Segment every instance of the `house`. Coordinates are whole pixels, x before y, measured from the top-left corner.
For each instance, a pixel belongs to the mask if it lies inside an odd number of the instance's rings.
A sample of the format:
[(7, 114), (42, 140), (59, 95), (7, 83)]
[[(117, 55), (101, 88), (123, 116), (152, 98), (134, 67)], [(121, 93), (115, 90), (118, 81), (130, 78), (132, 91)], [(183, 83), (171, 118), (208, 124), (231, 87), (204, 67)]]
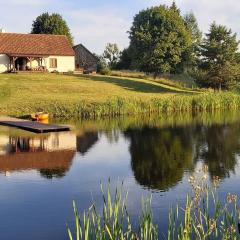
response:
[(81, 44), (79, 44), (73, 47), (75, 54), (75, 67), (77, 71), (79, 71), (87, 73), (96, 73), (97, 69), (98, 58), (93, 54), (85, 47)]
[(75, 54), (66, 36), (60, 35), (36, 34), (26, 34), (10, 33), (0, 32), (0, 72), (21, 71), (32, 71), (67, 72), (75, 70)]

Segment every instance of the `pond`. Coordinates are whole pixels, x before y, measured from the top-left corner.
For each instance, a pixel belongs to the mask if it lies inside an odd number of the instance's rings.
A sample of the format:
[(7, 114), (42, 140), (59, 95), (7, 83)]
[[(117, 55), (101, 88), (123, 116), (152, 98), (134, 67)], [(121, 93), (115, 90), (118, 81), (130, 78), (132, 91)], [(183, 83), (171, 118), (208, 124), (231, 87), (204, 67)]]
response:
[(80, 211), (88, 208), (93, 199), (99, 208), (101, 208), (100, 182), (107, 183), (110, 177), (113, 188), (123, 181), (124, 187), (128, 192), (127, 206), (132, 218), (137, 221), (141, 204), (141, 198), (152, 196), (152, 207), (155, 221), (159, 224), (160, 232), (165, 232), (167, 228), (168, 210), (177, 201), (181, 204), (185, 199), (185, 194), (189, 190), (188, 177), (205, 163), (208, 167), (210, 179), (218, 175), (221, 179), (219, 191), (221, 198), (225, 198), (228, 192), (240, 194), (239, 184), (240, 180), (240, 113), (234, 112), (219, 112), (214, 114), (212, 113), (188, 114), (165, 116), (155, 116), (125, 117), (113, 119), (62, 122), (71, 125), (73, 130), (69, 132), (38, 135), (6, 127), (0, 127), (0, 224), (1, 240), (17, 239), (22, 240), (32, 239), (37, 240), (67, 239), (66, 223), (71, 225), (73, 221), (72, 200), (75, 200)]

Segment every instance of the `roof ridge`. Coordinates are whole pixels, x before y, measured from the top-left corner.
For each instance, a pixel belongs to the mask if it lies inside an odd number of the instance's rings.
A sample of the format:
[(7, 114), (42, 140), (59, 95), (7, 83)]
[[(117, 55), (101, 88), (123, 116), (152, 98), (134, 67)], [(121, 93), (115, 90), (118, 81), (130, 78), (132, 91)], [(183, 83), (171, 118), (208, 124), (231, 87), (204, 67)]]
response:
[(51, 36), (61, 36), (66, 37), (66, 35), (62, 34), (45, 34), (39, 33), (39, 34), (25, 33), (19, 33), (5, 32), (4, 33), (0, 32), (0, 34), (4, 34), (5, 35), (9, 34), (14, 35), (36, 35), (40, 36), (38, 35)]

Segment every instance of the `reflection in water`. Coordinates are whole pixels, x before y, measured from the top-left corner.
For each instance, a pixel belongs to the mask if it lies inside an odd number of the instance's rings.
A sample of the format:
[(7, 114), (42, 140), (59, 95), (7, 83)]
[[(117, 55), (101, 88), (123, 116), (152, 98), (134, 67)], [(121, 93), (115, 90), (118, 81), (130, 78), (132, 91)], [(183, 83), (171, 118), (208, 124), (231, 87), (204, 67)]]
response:
[(67, 172), (69, 168), (65, 169), (67, 168), (62, 168), (57, 169), (40, 169), (40, 171), (39, 171), (42, 177), (43, 176), (45, 178), (50, 179), (57, 178), (61, 178), (65, 176), (66, 170)]
[(97, 132), (87, 132), (83, 134), (85, 135), (77, 136), (77, 151), (83, 155), (85, 155), (94, 144), (99, 140)]
[(130, 141), (131, 166), (136, 179), (140, 184), (149, 188), (161, 190), (166, 190), (175, 185), (182, 180), (185, 171), (194, 169), (198, 161), (201, 161), (208, 166), (210, 177), (217, 176), (223, 179), (230, 176), (230, 172), (234, 172), (237, 162), (237, 157), (240, 153), (240, 124), (237, 123), (233, 124), (214, 124), (209, 126), (195, 125), (191, 125), (186, 127), (164, 128), (155, 128), (145, 127), (141, 129), (134, 128), (130, 128), (125, 131), (125, 135)]
[(110, 144), (116, 145), (122, 137), (128, 139), (130, 145), (129, 150), (131, 157), (131, 165), (135, 178), (139, 184), (149, 188), (165, 191), (174, 186), (182, 179), (185, 171), (190, 171), (194, 169), (198, 160), (208, 165), (210, 176), (219, 176), (222, 178), (228, 177), (234, 170), (237, 163), (237, 156), (240, 152), (240, 123), (232, 121), (226, 123), (202, 124), (198, 122), (186, 125), (181, 122), (180, 126), (162, 126), (158, 126), (159, 122), (155, 120), (153, 122), (149, 121), (144, 126), (143, 121), (136, 121), (137, 124), (124, 125), (124, 131), (117, 124), (113, 127), (109, 124), (97, 131), (97, 127), (93, 130), (87, 128), (76, 136), (74, 132), (66, 133), (56, 133), (41, 135), (34, 135), (30, 137), (21, 137), (12, 135), (8, 136), (0, 135), (0, 171), (9, 173), (13, 171), (17, 171), (34, 169), (39, 171), (43, 177), (49, 178), (60, 177), (64, 177), (66, 172), (70, 169), (71, 164), (76, 151), (85, 156), (104, 135)]
[(209, 127), (202, 127), (201, 129), (197, 129), (198, 134), (198, 138), (196, 146), (197, 146), (197, 159), (201, 159), (209, 168), (209, 173), (211, 177), (216, 176), (223, 178), (230, 176), (230, 172), (234, 172), (235, 167), (237, 163), (237, 156), (240, 152), (240, 125), (237, 123), (229, 125), (225, 125), (215, 124)]
[(44, 151), (46, 147), (45, 146), (46, 137), (44, 137), (37, 139), (37, 143), (36, 144), (36, 139), (32, 138), (16, 137), (11, 137), (10, 135), (9, 140), (9, 153), (29, 152), (31, 152)]
[[(175, 204), (177, 199), (181, 205), (186, 193), (188, 173), (203, 164), (208, 164), (210, 176), (218, 175), (223, 179), (219, 199), (225, 199), (226, 193), (230, 191), (240, 195), (238, 183), (240, 179), (240, 157), (240, 113), (235, 112), (233, 117), (229, 112), (224, 116), (221, 111), (215, 115), (211, 113), (198, 116), (185, 114), (181, 116), (144, 116), (144, 118), (121, 118), (78, 122), (75, 127), (76, 132), (44, 134), (38, 135), (0, 127), (0, 172), (4, 173), (0, 175), (0, 213), (5, 218), (0, 219), (1, 240), (16, 239), (22, 240), (29, 239), (41, 240), (66, 239), (65, 222), (72, 222), (71, 200), (75, 199), (79, 206), (82, 213), (89, 206), (89, 202), (94, 199), (98, 208), (102, 196), (98, 185), (101, 180), (105, 183), (109, 176), (113, 185), (120, 180), (129, 191), (129, 201), (127, 201), (129, 212), (135, 221), (139, 211), (141, 196), (149, 196), (149, 190), (153, 189), (153, 209), (156, 223), (163, 229), (167, 226), (169, 206)], [(54, 181), (38, 181), (41, 177), (48, 179), (54, 178)], [(20, 175), (14, 173), (24, 170)], [(14, 231), (11, 230), (14, 223)]]
[(44, 135), (35, 135), (30, 137), (8, 136), (10, 137), (0, 136), (0, 172), (5, 172), (5, 176), (9, 176), (11, 172), (15, 171), (32, 170), (38, 170), (43, 177), (50, 179), (64, 177), (66, 172), (70, 169), (76, 150), (83, 154), (87, 152), (98, 140), (98, 133), (94, 132), (87, 132), (77, 137), (75, 133), (55, 133)]
[(138, 129), (129, 129), (125, 131), (125, 135), (130, 141), (131, 166), (136, 179), (140, 184), (154, 189), (165, 190), (177, 184), (182, 178), (184, 170), (191, 169), (193, 168), (193, 143), (191, 129), (187, 128), (181, 128), (173, 129), (169, 128), (165, 129), (159, 129), (146, 127), (140, 130)]

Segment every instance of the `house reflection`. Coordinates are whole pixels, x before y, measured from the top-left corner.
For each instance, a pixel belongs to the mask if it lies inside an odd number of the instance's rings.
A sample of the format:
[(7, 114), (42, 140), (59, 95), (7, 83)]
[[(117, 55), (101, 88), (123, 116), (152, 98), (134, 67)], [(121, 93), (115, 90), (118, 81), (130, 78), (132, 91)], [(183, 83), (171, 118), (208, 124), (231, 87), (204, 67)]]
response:
[(38, 170), (43, 177), (50, 179), (56, 177), (63, 177), (70, 168), (73, 159), (76, 152), (77, 151), (83, 155), (87, 153), (99, 139), (97, 132), (87, 132), (77, 136), (72, 132), (68, 132), (64, 133), (55, 133), (39, 135), (34, 135), (25, 137), (19, 136), (12, 136), (0, 135), (0, 172), (4, 172), (6, 176), (11, 175), (11, 172), (29, 170)]
[(45, 135), (35, 135), (28, 137), (10, 136), (8, 137), (4, 136), (0, 136), (0, 172), (4, 172), (6, 176), (9, 176), (12, 172), (28, 170), (38, 170), (42, 176), (48, 178), (59, 177), (63, 177), (68, 170), (69, 170), (76, 151), (76, 134), (69, 132), (67, 133), (53, 133)]

